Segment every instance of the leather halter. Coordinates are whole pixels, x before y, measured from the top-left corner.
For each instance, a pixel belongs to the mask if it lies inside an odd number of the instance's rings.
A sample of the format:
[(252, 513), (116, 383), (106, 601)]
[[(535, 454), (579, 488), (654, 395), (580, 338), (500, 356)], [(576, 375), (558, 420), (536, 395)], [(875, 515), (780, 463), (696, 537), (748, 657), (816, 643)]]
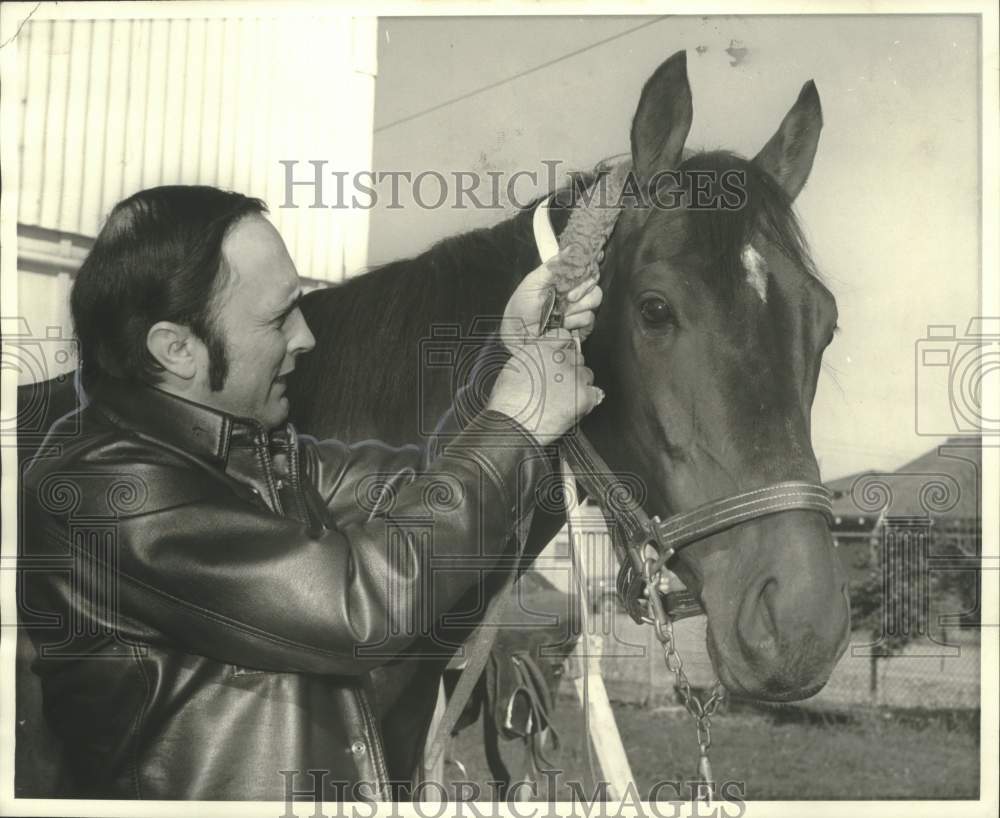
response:
[[(561, 447), (575, 478), (599, 505), (609, 525), (620, 565), (616, 587), (625, 607), (636, 622), (647, 622), (641, 597), (645, 588), (644, 553), (646, 545), (653, 545), (658, 555), (653, 571), (666, 566), (685, 548), (719, 533), (747, 522), (791, 510), (816, 511), (833, 521), (831, 494), (825, 486), (807, 481), (785, 481), (708, 502), (689, 511), (673, 515), (664, 520), (647, 514), (625, 481), (616, 476), (579, 428), (562, 438)], [(535, 239), (543, 262), (558, 252), (558, 244), (548, 213), (548, 199), (536, 207), (533, 221)], [(667, 592), (665, 599), (667, 613), (673, 620), (705, 613), (697, 593), (685, 590)]]
[[(647, 545), (653, 545), (658, 555), (654, 570), (669, 564), (682, 549), (716, 534), (747, 522), (791, 510), (815, 511), (832, 520), (831, 492), (822, 485), (804, 481), (782, 482), (712, 501), (662, 520), (657, 516), (650, 517), (636, 499), (627, 483), (616, 476), (580, 430), (563, 438), (562, 446), (575, 478), (598, 504), (609, 524), (621, 567), (618, 576), (617, 589), (630, 615), (638, 622), (645, 621), (643, 607), (638, 603), (644, 581), (643, 553)], [(690, 591), (672, 591), (666, 594), (666, 611), (674, 620), (705, 613), (697, 595)]]

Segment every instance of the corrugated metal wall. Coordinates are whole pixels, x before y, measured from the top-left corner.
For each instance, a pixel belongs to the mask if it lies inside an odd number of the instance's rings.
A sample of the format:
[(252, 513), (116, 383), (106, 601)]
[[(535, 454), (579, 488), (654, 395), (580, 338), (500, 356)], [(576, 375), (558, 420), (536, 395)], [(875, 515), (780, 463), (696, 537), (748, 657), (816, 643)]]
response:
[[(30, 20), (17, 38), (21, 104), (18, 226), (80, 236), (94, 236), (113, 204), (139, 189), (162, 184), (210, 184), (264, 198), (302, 277), (334, 282), (364, 267), (367, 253), (368, 212), (345, 209), (311, 209), (311, 191), (298, 187), (294, 200), (303, 207), (283, 209), (285, 169), (280, 160), (298, 160), (296, 179), (312, 178), (311, 159), (327, 159), (328, 169), (353, 172), (371, 167), (377, 27), (375, 18), (300, 15), (292, 17), (149, 19)], [(37, 264), (19, 263), (19, 313), (35, 326), (68, 325), (65, 308), (66, 281), (56, 281)], [(39, 252), (35, 241), (19, 241), (19, 257)], [(75, 263), (71, 257), (64, 267), (71, 271)]]

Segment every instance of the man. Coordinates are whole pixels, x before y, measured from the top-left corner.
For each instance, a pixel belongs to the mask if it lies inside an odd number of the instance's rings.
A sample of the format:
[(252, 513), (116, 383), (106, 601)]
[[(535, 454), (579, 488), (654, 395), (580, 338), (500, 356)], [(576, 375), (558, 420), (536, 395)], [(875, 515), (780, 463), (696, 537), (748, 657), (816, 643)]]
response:
[[(311, 786), (307, 771), (321, 771), (324, 799), (385, 797), (387, 781), (379, 735), (366, 692), (366, 671), (406, 650), (413, 630), (399, 626), (426, 605), (434, 618), (447, 611), (490, 567), (517, 552), (516, 516), (532, 507), (535, 483), (548, 464), (541, 447), (561, 436), (602, 397), (566, 335), (526, 343), (517, 333), (504, 341), (513, 352), (533, 356), (546, 381), (543, 406), (535, 407), (528, 368), (509, 363), (499, 372), (485, 405), (429, 464), (415, 446), (397, 450), (372, 442), (354, 446), (311, 440), (287, 425), (286, 377), (315, 341), (297, 305), (301, 292), (296, 270), (260, 201), (206, 187), (165, 187), (140, 192), (116, 206), (79, 272), (70, 298), (89, 403), (72, 422), (80, 427), (55, 458), (36, 457), (24, 480), (25, 551), (35, 566), (49, 559), (53, 570), (26, 572), (21, 603), (35, 614), (55, 614), (53, 629), (34, 631), (47, 720), (66, 746), (76, 795), (102, 798), (283, 799), (289, 775), (296, 790)], [(358, 508), (357, 484), (371, 474), (389, 475), (399, 536), (389, 547), (385, 522)], [(544, 266), (527, 277), (507, 305), (506, 327), (536, 326), (550, 277)], [(574, 292), (566, 326), (589, 330), (601, 291)], [(410, 514), (433, 519), (433, 554), (405, 521)], [(477, 570), (453, 571), (445, 584), (426, 581), (435, 569), (432, 557)], [(429, 500), (442, 483), (459, 499), (447, 509)], [(529, 433), (516, 418), (525, 407), (539, 418)]]

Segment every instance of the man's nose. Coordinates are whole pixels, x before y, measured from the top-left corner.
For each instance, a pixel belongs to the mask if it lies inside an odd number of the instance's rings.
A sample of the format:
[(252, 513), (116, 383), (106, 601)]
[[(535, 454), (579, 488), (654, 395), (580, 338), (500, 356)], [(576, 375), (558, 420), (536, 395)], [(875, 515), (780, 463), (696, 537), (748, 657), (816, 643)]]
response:
[(311, 351), (315, 346), (315, 339), (300, 309), (296, 308), (293, 314), (294, 326), (290, 339), (289, 346), (289, 354), (296, 355)]

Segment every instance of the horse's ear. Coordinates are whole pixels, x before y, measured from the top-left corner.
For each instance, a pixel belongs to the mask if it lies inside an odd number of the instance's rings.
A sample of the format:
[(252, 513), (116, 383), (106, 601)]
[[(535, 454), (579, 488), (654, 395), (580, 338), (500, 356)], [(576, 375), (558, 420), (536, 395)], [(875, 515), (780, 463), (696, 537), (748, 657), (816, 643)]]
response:
[(793, 201), (807, 182), (814, 159), (823, 122), (819, 96), (814, 83), (811, 79), (803, 87), (796, 102), (783, 120), (779, 128), (753, 161), (776, 179)]
[(644, 85), (631, 129), (631, 142), (633, 167), (639, 179), (648, 179), (658, 171), (673, 169), (679, 165), (683, 149), (692, 121), (692, 98), (687, 74), (686, 51), (679, 51), (662, 64)]

